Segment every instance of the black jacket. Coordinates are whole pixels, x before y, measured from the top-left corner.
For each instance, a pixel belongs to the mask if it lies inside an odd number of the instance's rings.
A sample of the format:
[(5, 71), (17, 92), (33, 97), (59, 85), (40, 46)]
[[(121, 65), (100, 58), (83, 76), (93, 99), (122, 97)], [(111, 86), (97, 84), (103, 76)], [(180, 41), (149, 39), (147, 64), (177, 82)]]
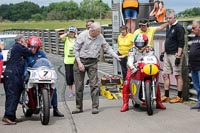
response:
[(169, 27), (167, 27), (166, 32), (165, 50), (167, 54), (173, 54), (177, 53), (179, 47), (180, 48), (184, 48), (184, 42), (185, 44), (184, 37), (185, 31), (183, 27), (183, 26), (178, 23), (177, 22), (174, 26), (173, 24), (169, 30)]

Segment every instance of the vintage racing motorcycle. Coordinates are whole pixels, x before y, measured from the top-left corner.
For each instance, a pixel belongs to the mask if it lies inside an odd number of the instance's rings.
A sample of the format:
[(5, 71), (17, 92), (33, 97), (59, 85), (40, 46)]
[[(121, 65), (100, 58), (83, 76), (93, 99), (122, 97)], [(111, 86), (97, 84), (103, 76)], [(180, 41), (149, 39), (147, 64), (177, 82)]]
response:
[(44, 58), (39, 58), (41, 59), (38, 59), (32, 68), (28, 68), (27, 77), (26, 75), (25, 82), (25, 90), (23, 91), (21, 99), (23, 112), (26, 117), (31, 117), (33, 113), (34, 114), (39, 114), (40, 116), (41, 123), (46, 126), (49, 122), (50, 116), (50, 103), (53, 90), (55, 88), (55, 84), (57, 79), (57, 75), (55, 70), (52, 67), (52, 65), (48, 59)]
[(160, 69), (159, 63), (157, 58), (154, 54), (154, 51), (151, 51), (151, 54), (143, 55), (137, 62), (137, 71), (131, 75), (130, 88), (133, 104), (136, 107), (140, 106), (144, 106), (146, 105), (148, 115), (153, 115), (154, 103), (156, 99), (156, 89), (158, 85), (159, 67)]

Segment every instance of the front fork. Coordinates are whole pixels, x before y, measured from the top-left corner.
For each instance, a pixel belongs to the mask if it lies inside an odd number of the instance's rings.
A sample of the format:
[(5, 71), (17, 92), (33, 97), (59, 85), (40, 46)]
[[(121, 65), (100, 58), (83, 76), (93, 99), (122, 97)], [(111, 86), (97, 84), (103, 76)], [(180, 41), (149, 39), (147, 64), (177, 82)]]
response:
[[(37, 107), (38, 109), (41, 108), (40, 101), (41, 93), (39, 93), (39, 88), (43, 89), (47, 89), (48, 90), (48, 94), (50, 100), (50, 87), (50, 86), (46, 84), (40, 85), (39, 83), (36, 87), (37, 103)], [(50, 104), (48, 105), (51, 105), (51, 99), (50, 101), (49, 99)]]
[(156, 79), (151, 80), (153, 81), (147, 79), (147, 80), (144, 81), (143, 79), (142, 84), (142, 93), (143, 91), (142, 96), (142, 100), (145, 100), (145, 92), (144, 94), (145, 90), (145, 82), (151, 82), (152, 86), (151, 85), (152, 89), (152, 93), (153, 91), (152, 97), (155, 101), (156, 97), (156, 84), (155, 86)]

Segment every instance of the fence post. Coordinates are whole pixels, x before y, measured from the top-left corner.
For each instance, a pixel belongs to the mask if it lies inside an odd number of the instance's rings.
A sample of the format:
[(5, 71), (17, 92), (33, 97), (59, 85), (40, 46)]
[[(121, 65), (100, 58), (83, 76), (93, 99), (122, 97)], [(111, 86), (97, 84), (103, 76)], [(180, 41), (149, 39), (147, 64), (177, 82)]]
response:
[(186, 32), (185, 37), (185, 42), (183, 54), (184, 55), (183, 58), (182, 67), (182, 71), (183, 85), (182, 96), (185, 102), (186, 101), (189, 99), (189, 91), (188, 87), (189, 83), (189, 79), (188, 74), (189, 76), (188, 67), (188, 35), (187, 31), (188, 33), (187, 28), (188, 24), (185, 22), (184, 21), (183, 26)]
[(56, 42), (55, 41), (56, 45), (56, 55), (59, 55), (59, 34), (58, 30), (55, 30), (56, 33), (55, 38), (56, 36), (55, 40)]
[(52, 49), (51, 40), (51, 35), (50, 30), (47, 30), (47, 34), (48, 42), (47, 40), (49, 51), (49, 53), (52, 53)]

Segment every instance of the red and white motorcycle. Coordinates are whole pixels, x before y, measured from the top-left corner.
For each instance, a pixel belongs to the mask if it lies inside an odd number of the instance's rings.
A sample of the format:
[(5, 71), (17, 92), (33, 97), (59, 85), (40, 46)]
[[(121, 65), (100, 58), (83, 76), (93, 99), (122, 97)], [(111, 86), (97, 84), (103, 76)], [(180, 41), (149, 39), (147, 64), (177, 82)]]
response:
[(137, 63), (137, 71), (131, 75), (130, 90), (132, 97), (132, 99), (134, 106), (142, 105), (146, 105), (148, 115), (152, 115), (153, 113), (154, 103), (156, 99), (156, 92), (158, 85), (159, 67), (160, 69), (159, 63), (157, 57), (153, 54), (149, 54), (141, 57), (139, 61)]

